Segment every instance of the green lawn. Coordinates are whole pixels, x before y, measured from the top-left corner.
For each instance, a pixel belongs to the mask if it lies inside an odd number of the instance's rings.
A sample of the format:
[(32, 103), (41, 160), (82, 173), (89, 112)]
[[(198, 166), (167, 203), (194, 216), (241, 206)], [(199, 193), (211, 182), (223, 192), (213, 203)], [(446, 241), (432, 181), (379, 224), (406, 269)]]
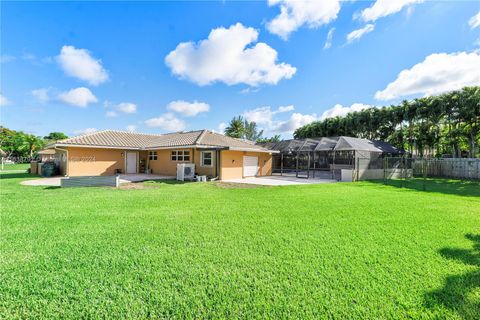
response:
[(18, 184), (28, 174), (4, 174), (1, 181), (0, 280), (0, 318), (207, 318), (293, 318), (382, 319), (418, 318), (427, 319), (480, 319), (480, 184), (453, 181), (428, 180), (427, 192), (419, 191), (419, 184), (414, 182), (404, 188), (376, 183), (349, 183), (261, 188), (227, 188), (214, 184), (145, 182), (143, 189), (26, 187)]
[[(10, 170), (19, 170), (17, 171), (23, 170), (25, 171), (30, 168), (30, 164), (28, 163), (20, 163), (18, 164), (4, 164), (3, 166), (3, 170), (9, 171)], [(1, 167), (0, 165), (0, 169), (1, 171)]]

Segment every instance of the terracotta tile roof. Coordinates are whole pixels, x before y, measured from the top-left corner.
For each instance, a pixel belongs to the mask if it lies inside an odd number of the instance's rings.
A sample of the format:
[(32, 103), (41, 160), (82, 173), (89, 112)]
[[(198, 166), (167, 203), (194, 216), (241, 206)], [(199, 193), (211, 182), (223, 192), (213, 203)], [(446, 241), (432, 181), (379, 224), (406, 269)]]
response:
[(251, 141), (233, 138), (220, 134), (205, 130), (203, 135), (199, 139), (197, 142), (198, 145), (213, 146), (226, 147), (230, 147), (230, 149), (235, 149), (239, 148), (241, 149), (264, 150), (269, 150), (258, 145)]
[(86, 134), (62, 140), (56, 142), (55, 146), (78, 146), (95, 147), (116, 148), (137, 149), (142, 150), (147, 149), (196, 146), (201, 148), (216, 147), (229, 149), (233, 150), (269, 152), (272, 151), (254, 144), (253, 142), (233, 138), (206, 130), (202, 130), (186, 132), (181, 132), (166, 134), (147, 134), (108, 130), (92, 133)]

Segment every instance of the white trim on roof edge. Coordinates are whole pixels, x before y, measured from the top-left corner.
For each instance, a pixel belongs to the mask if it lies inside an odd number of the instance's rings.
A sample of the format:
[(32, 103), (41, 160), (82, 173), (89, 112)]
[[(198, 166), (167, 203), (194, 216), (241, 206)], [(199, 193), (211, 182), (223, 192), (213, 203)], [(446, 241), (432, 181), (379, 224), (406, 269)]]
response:
[(142, 148), (138, 147), (114, 146), (92, 145), (67, 144), (55, 144), (54, 147), (64, 147), (87, 148), (107, 149), (130, 150), (134, 150), (139, 151), (146, 150), (144, 151), (161, 150), (165, 150), (183, 148), (206, 149), (214, 149), (251, 152), (268, 153), (272, 154), (275, 153), (281, 153), (276, 150), (263, 149), (248, 148), (234, 147), (218, 146), (196, 145), (181, 145), (165, 147), (152, 147)]
[(243, 151), (252, 152), (269, 153), (280, 153), (280, 152), (276, 150), (272, 150), (264, 149), (265, 150), (259, 149), (249, 148), (233, 147), (229, 147), (229, 150), (234, 151)]
[(144, 150), (166, 150), (170, 149), (187, 148), (207, 149), (217, 148), (221, 149), (226, 147), (219, 146), (215, 146), (191, 145), (174, 145), (176, 146), (160, 147), (145, 147)]
[(143, 148), (137, 147), (117, 146), (110, 146), (94, 145), (90, 145), (70, 144), (55, 144), (54, 148), (55, 147), (68, 147), (87, 148), (94, 148), (111, 149), (130, 150), (144, 150)]

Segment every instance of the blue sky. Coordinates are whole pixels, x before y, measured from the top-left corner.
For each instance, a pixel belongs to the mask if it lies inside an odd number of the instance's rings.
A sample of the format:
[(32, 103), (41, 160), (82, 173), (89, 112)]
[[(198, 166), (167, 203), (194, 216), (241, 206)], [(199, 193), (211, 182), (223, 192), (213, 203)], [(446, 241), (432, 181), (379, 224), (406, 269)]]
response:
[[(308, 3), (274, 0), (231, 2), (71, 2), (67, 3), (51, 2), (1, 2), (1, 110), (1, 124), (10, 128), (43, 135), (53, 131), (60, 131), (72, 135), (95, 130), (110, 129), (157, 133), (185, 130), (206, 129), (218, 130), (235, 115), (243, 115), (259, 124), (268, 135), (279, 134), (288, 138), (295, 128), (317, 119), (344, 114), (373, 105), (380, 106), (397, 103), (403, 99), (439, 93), (466, 85), (480, 85), (480, 1), (435, 1), (399, 0), (395, 9), (385, 1), (328, 1)], [(329, 32), (331, 36), (331, 46), (326, 45)]]

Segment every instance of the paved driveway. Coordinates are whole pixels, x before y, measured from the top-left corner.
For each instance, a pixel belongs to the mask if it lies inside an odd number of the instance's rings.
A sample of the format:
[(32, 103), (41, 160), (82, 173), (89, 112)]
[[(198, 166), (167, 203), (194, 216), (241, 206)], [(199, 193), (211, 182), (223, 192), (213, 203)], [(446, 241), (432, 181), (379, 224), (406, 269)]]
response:
[(337, 182), (336, 180), (324, 179), (317, 179), (313, 178), (307, 179), (285, 176), (268, 176), (264, 177), (251, 177), (240, 179), (223, 180), (223, 182), (242, 183), (249, 184), (264, 185), (271, 186), (294, 185), (313, 184), (328, 183), (332, 183)]

